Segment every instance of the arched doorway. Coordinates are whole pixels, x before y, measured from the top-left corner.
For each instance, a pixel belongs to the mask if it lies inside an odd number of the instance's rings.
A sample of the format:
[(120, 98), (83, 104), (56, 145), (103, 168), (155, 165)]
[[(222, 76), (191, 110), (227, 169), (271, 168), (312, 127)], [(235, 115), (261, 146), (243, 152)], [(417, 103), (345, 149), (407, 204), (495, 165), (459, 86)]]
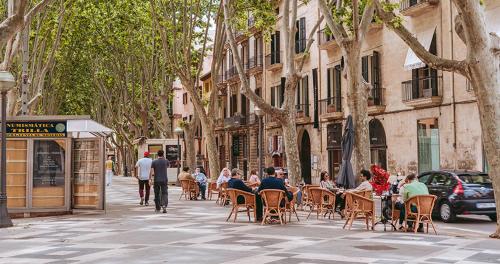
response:
[(302, 174), (302, 178), (306, 184), (311, 184), (311, 152), (310, 139), (309, 135), (307, 131), (304, 131), (301, 139), (300, 158), (301, 168)]
[(385, 170), (387, 170), (387, 148), (385, 131), (381, 122), (377, 119), (372, 119), (369, 123), (370, 146), (371, 156), (371, 164), (377, 164)]

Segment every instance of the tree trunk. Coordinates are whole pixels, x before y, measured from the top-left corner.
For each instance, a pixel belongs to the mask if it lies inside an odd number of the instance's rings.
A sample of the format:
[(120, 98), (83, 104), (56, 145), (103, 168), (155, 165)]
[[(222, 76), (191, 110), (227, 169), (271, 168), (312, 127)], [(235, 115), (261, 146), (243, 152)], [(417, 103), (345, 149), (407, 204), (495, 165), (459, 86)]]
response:
[(159, 100), (159, 107), (161, 115), (161, 124), (163, 125), (163, 129), (160, 129), (160, 134), (165, 138), (171, 138), (173, 137), (172, 132), (172, 121), (169, 114), (167, 105), (168, 103), (168, 96), (164, 95), (161, 95)]
[(196, 167), (196, 160), (195, 139), (195, 125), (191, 120), (190, 124), (185, 127), (184, 128), (184, 134), (185, 154), (186, 156), (185, 165), (193, 169)]
[(218, 151), (215, 138), (215, 131), (213, 121), (209, 121), (204, 118), (200, 118), (202, 125), (206, 142), (207, 153), (209, 165), (210, 177), (212, 180), (216, 180), (218, 178), (220, 170), (220, 166), (218, 156)]
[(296, 121), (295, 98), (298, 79), (299, 77), (295, 74), (288, 74), (285, 86), (285, 99), (282, 107), (287, 111), (277, 120), (281, 120), (282, 131), (284, 140), (287, 166), (290, 184), (294, 185), (302, 181), (302, 170), (300, 161), (299, 150), (297, 141), (298, 139)]
[(353, 119), (355, 137), (354, 141), (353, 158), (354, 156), (353, 166), (355, 175), (362, 169), (368, 169), (370, 162), (370, 144), (369, 139), (368, 116), (367, 102), (368, 96), (368, 88), (362, 80), (360, 58), (360, 47), (352, 47), (356, 44), (351, 43), (352, 46), (344, 48), (344, 56), (348, 83), (347, 92), (347, 102), (349, 111)]
[(480, 115), (480, 121), (482, 132), (483, 145), (485, 150), (489, 168), (489, 175), (493, 183), (496, 206), (497, 218), (497, 231), (490, 237), (500, 238), (500, 126), (500, 106), (498, 89), (500, 81), (500, 74), (498, 66), (499, 60), (492, 55), (489, 48), (481, 48), (479, 45), (471, 47), (476, 51), (475, 57), (478, 64), (472, 64), (470, 68), (471, 74), (471, 81), (475, 91)]

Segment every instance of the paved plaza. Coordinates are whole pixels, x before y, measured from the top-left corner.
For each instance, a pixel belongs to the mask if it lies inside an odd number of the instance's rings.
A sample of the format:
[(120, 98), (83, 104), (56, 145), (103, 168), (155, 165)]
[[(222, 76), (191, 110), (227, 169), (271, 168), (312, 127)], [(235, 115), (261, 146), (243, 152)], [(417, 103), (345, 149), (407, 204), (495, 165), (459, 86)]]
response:
[(306, 212), (299, 212), (300, 222), (292, 218), (292, 223), (284, 226), (248, 223), (245, 215), (241, 214), (237, 222), (224, 222), (230, 209), (217, 206), (214, 201), (187, 201), (178, 199), (180, 192), (178, 188), (170, 188), (170, 203), (167, 214), (156, 214), (153, 206), (139, 206), (133, 178), (116, 177), (107, 194), (108, 206), (106, 214), (84, 214), (65, 216), (14, 220), (15, 227), (0, 230), (0, 263), (201, 263), (205, 264), (218, 263), (252, 264), (257, 263), (316, 264), (331, 263), (378, 263), (382, 264), (415, 263), (500, 263), (500, 241), (488, 239), (482, 232), (475, 233), (467, 229), (437, 223), (439, 235), (411, 234), (396, 232), (383, 232), (380, 227), (375, 233), (364, 230), (361, 223), (354, 225), (352, 231), (342, 230), (343, 222), (338, 217), (334, 220), (317, 220), (313, 217), (306, 221)]

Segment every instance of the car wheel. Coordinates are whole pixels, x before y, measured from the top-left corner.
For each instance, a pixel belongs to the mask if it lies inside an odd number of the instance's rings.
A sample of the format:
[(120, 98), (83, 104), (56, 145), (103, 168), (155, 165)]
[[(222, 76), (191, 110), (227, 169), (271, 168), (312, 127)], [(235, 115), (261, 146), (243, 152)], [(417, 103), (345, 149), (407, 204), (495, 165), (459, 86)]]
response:
[(451, 206), (449, 203), (449, 202), (446, 201), (441, 204), (439, 214), (442, 221), (446, 223), (454, 222), (456, 218), (456, 215)]
[(492, 220), (490, 221), (497, 222), (497, 214), (489, 214), (488, 217)]

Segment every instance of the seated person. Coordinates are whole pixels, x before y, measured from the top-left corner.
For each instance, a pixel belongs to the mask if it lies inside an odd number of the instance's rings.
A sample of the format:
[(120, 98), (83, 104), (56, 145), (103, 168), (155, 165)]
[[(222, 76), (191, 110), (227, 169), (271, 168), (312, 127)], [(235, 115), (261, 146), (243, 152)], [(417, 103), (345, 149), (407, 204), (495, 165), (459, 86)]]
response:
[(398, 229), (402, 230), (403, 229), (404, 215), (404, 206), (405, 208), (404, 200), (402, 195), (404, 192), (405, 185), (408, 183), (408, 177), (401, 181), (400, 181), (397, 187), (398, 193), (399, 195), (396, 200), (394, 206), (395, 209), (400, 210), (400, 214), (399, 221), (400, 228)]
[[(253, 190), (244, 183), (241, 179), (241, 174), (240, 170), (234, 168), (231, 172), (231, 178), (228, 182), (228, 188), (237, 189), (245, 192), (254, 193), (254, 190)], [(256, 197), (256, 213), (257, 221), (261, 221), (262, 219), (262, 202), (259, 195), (255, 193)], [(245, 203), (244, 198), (245, 197), (239, 196), (237, 198), (237, 204), (241, 204)]]
[(320, 187), (324, 189), (326, 189), (333, 192), (335, 191), (335, 185), (331, 180), (329, 175), (328, 172), (324, 171), (322, 171), (320, 175)]
[[(371, 191), (374, 189), (373, 188), (369, 181), (371, 178), (371, 173), (368, 171), (363, 169), (360, 172), (359, 178), (361, 182), (361, 184), (355, 188), (347, 190), (346, 192), (354, 192), (367, 191)], [(338, 195), (337, 196), (336, 202), (339, 206), (339, 207), (342, 217), (344, 217), (343, 212), (345, 208), (345, 192), (344, 194)]]
[[(268, 189), (275, 189), (282, 190), (286, 193), (285, 194), (290, 202), (293, 198), (293, 194), (287, 190), (286, 185), (285, 187), (284, 181), (276, 177), (275, 171), (274, 167), (268, 167), (266, 170), (268, 177), (262, 180), (260, 185), (258, 189), (258, 192)], [(280, 205), (284, 207), (285, 205), (285, 200), (281, 201)]]
[(249, 183), (255, 186), (259, 186), (261, 182), (259, 178), (259, 176), (257, 176), (256, 170), (251, 170), (250, 174), (251, 174), (250, 178), (249, 179)]
[(201, 193), (201, 196), (202, 200), (206, 200), (205, 196), (205, 192), (207, 184), (207, 178), (202, 167), (199, 167), (195, 169), (195, 175), (194, 173), (195, 179)]
[(229, 169), (227, 168), (223, 168), (216, 182), (217, 189), (219, 189), (223, 182), (228, 182), (230, 178), (231, 178)]
[[(283, 181), (284, 185), (288, 188), (291, 187), (288, 177), (288, 174), (283, 171), (282, 169), (279, 169), (275, 171), (276, 177), (277, 178)], [(299, 188), (299, 190), (297, 193), (296, 203), (300, 211), (301, 208), (302, 210), (302, 192)], [(292, 194), (293, 196), (293, 193)]]
[(189, 173), (189, 167), (183, 167), (182, 173), (181, 171), (178, 176), (179, 181), (184, 180), (193, 180), (194, 182), (195, 178)]
[[(423, 183), (419, 182), (415, 174), (411, 174), (407, 176), (407, 182), (408, 182), (405, 186), (402, 195), (403, 201), (407, 201), (411, 198), (418, 195), (429, 195), (428, 187)], [(423, 225), (421, 222), (418, 228), (418, 232), (423, 232)], [(405, 206), (401, 211), (401, 215), (404, 220), (405, 212)], [(412, 212), (416, 212), (417, 207), (413, 205), (412, 204), (411, 209)], [(412, 222), (409, 222), (408, 225), (409, 228), (412, 229)]]

